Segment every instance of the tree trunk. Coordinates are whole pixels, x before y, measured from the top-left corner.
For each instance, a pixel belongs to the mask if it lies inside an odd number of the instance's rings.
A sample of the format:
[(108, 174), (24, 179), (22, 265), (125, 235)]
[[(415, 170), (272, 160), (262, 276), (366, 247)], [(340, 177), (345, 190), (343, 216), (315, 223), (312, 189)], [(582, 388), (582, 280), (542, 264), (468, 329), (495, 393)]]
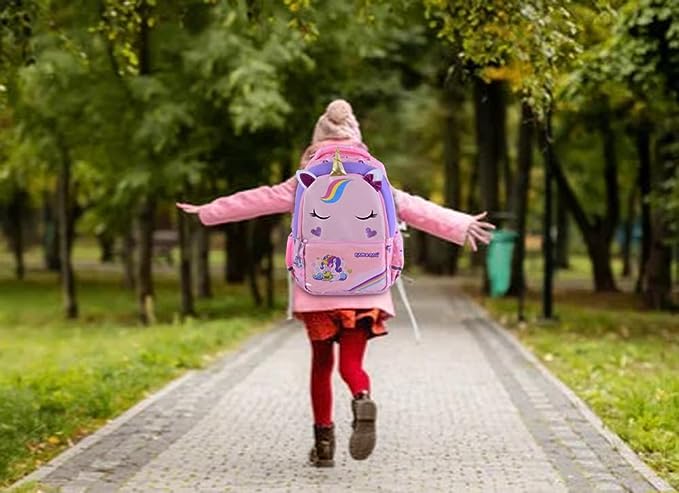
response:
[(672, 248), (666, 241), (668, 230), (666, 219), (659, 212), (654, 215), (652, 225), (652, 236), (651, 249), (646, 269), (646, 289), (645, 294), (648, 305), (655, 310), (669, 309), (673, 306), (671, 295), (671, 276)]
[(196, 250), (197, 290), (198, 297), (203, 299), (212, 298), (212, 291), (209, 260), (210, 244), (210, 233), (209, 229), (197, 223), (195, 228)]
[(617, 291), (612, 270), (610, 264), (611, 259), (610, 252), (610, 238), (601, 228), (601, 224), (590, 225), (582, 207), (570, 186), (556, 158), (553, 167), (555, 179), (572, 215), (581, 233), (586, 245), (593, 272), (595, 290), (599, 292), (608, 291)]
[(611, 115), (610, 111), (605, 111), (602, 115), (600, 122), (600, 130), (602, 135), (604, 156), (604, 177), (606, 188), (606, 215), (602, 224), (602, 228), (604, 233), (604, 239), (610, 244), (614, 237), (615, 231), (618, 226), (620, 215), (619, 187), (617, 179), (617, 169), (618, 169), (616, 148), (615, 135), (611, 126), (610, 119)]
[[(150, 190), (142, 202), (138, 217), (138, 266), (137, 285), (140, 322), (145, 325), (154, 324), (156, 320), (155, 316), (153, 276), (153, 235), (155, 227), (156, 197)], [(143, 1), (136, 4), (136, 11), (140, 20), (138, 38), (138, 48), (139, 72), (141, 76), (151, 75), (151, 61), (150, 32), (149, 19), (152, 7), (151, 2)]]
[[(477, 189), (478, 183), (478, 172), (479, 164), (477, 162), (473, 165), (469, 180), (468, 197), (467, 204), (468, 202), (467, 211), (471, 212), (479, 211), (479, 205)], [(483, 263), (483, 256), (481, 252), (473, 252), (470, 248), (469, 252), (470, 258), (470, 265), (473, 269), (481, 267)]]
[[(489, 213), (489, 219), (493, 221), (493, 214), (499, 211), (499, 175), (503, 159), (503, 146), (506, 141), (505, 108), (504, 86), (499, 80), (486, 83), (477, 77), (474, 86), (475, 120), (478, 167), (481, 204), (481, 209)], [(489, 292), (489, 283), (484, 260), (485, 254), (485, 247), (481, 246), (477, 256), (483, 266), (484, 292)]]
[(225, 281), (228, 283), (242, 283), (246, 280), (247, 272), (247, 266), (243, 259), (248, 259), (248, 230), (246, 222), (240, 222), (230, 223), (225, 225), (226, 238), (225, 251), (226, 249), (225, 270)]
[(45, 268), (52, 272), (60, 272), (59, 243), (59, 231), (57, 218), (55, 216), (54, 211), (58, 206), (58, 197), (55, 198), (52, 194), (46, 191), (43, 195), (43, 220), (44, 228), (43, 243)]
[(247, 278), (250, 289), (251, 295), (256, 306), (259, 307), (262, 305), (263, 301), (258, 281), (259, 269), (260, 264), (257, 258), (257, 253), (254, 248), (255, 229), (256, 227), (253, 221), (245, 222), (246, 238), (243, 242), (246, 247), (246, 252), (245, 256), (241, 258), (241, 262), (245, 261), (246, 267)]
[(503, 114), (504, 106), (504, 100), (501, 82), (486, 83), (479, 79), (475, 79), (474, 94), (476, 120), (476, 139), (480, 193), (482, 209), (490, 213), (499, 211), (499, 171), (502, 152), (498, 145), (501, 140), (499, 134), (504, 126), (504, 122), (498, 120), (498, 114)]
[(509, 158), (507, 137), (506, 114), (506, 110), (507, 106), (505, 90), (503, 85), (499, 85), (498, 88), (497, 104), (496, 102), (497, 113), (494, 121), (496, 126), (495, 134), (499, 163), (498, 167), (502, 174), (502, 178), (504, 187), (504, 200), (499, 207), (503, 207), (504, 212), (512, 210), (512, 195), (514, 183), (514, 179)]
[[(428, 249), (427, 234), (421, 230), (415, 229), (408, 229), (404, 237), (406, 255), (410, 265), (425, 266), (428, 258)], [(404, 185), (404, 192), (417, 195), (421, 195), (420, 191), (410, 187), (409, 185)]]
[(547, 320), (553, 319), (553, 288), (554, 256), (552, 236), (553, 201), (553, 184), (557, 159), (555, 150), (552, 126), (553, 107), (550, 105), (546, 112), (544, 120), (541, 125), (539, 134), (541, 151), (544, 165), (544, 199), (542, 244), (543, 254), (543, 275), (542, 298), (542, 317)]
[(644, 291), (644, 283), (646, 266), (650, 257), (651, 245), (651, 206), (649, 202), (649, 198), (651, 191), (651, 163), (650, 140), (650, 130), (648, 126), (642, 124), (637, 128), (636, 137), (636, 146), (638, 161), (638, 180), (640, 196), (641, 212), (641, 228), (642, 232), (641, 245), (639, 259), (639, 269), (635, 292), (639, 294)]
[(557, 225), (557, 232), (555, 250), (555, 267), (558, 269), (569, 269), (569, 224), (568, 209), (562, 192), (557, 192), (557, 217), (556, 221)]
[(180, 256), (179, 268), (180, 272), (181, 312), (182, 317), (196, 317), (193, 293), (193, 284), (191, 264), (191, 247), (189, 227), (189, 219), (184, 211), (177, 208), (178, 225)]
[(416, 249), (416, 265), (422, 266), (426, 266), (429, 255), (428, 252), (428, 248), (427, 233), (420, 230), (415, 230), (415, 239), (417, 244)]
[(65, 315), (70, 319), (75, 319), (78, 315), (78, 307), (76, 297), (75, 279), (73, 269), (71, 255), (71, 245), (72, 235), (70, 230), (72, 222), (70, 216), (72, 212), (70, 190), (70, 179), (71, 166), (70, 157), (65, 149), (62, 149), (62, 160), (58, 177), (58, 208), (57, 212), (58, 216), (59, 238), (60, 276)]
[(621, 254), (622, 256), (623, 266), (621, 275), (626, 278), (630, 277), (632, 269), (631, 264), (631, 247), (633, 238), (633, 231), (636, 212), (636, 207), (635, 209), (637, 187), (633, 186), (629, 193), (627, 201), (627, 213), (624, 225), (624, 235)]
[[(460, 167), (461, 145), (460, 139), (461, 117), (461, 105), (463, 96), (458, 88), (449, 88), (444, 91), (444, 102), (448, 109), (444, 120), (443, 137), (443, 149), (445, 184), (445, 203), (447, 207), (454, 209), (460, 209)], [(460, 247), (449, 244), (444, 246), (447, 254), (445, 273), (452, 275), (457, 274)]]
[[(662, 208), (658, 207), (653, 215), (651, 247), (645, 273), (645, 294), (648, 304), (654, 309), (668, 309), (673, 307), (671, 275), (672, 267), (672, 247), (670, 241), (670, 218), (666, 217)], [(679, 135), (671, 132), (662, 136), (658, 142), (657, 161), (653, 175), (654, 188), (658, 191), (658, 196), (662, 198), (667, 193), (663, 191), (663, 184), (673, 178), (679, 162), (679, 152), (677, 146)]]
[(422, 233), (422, 241), (424, 242), (426, 255), (422, 260), (422, 265), (426, 273), (436, 275), (444, 275), (449, 273), (449, 255), (451, 248), (450, 242)]
[(154, 197), (150, 195), (145, 200), (141, 207), (138, 217), (138, 227), (139, 231), (138, 238), (138, 273), (137, 278), (139, 313), (140, 320), (144, 325), (155, 324), (154, 292), (152, 266), (153, 252), (153, 238), (156, 203)]
[[(274, 301), (273, 253), (272, 230), (280, 219), (276, 217), (269, 216), (256, 219), (253, 222), (251, 239), (252, 245), (250, 249), (252, 260), (258, 268), (251, 272), (264, 274), (266, 283), (265, 292), (267, 306), (273, 307)], [(252, 294), (257, 303), (261, 303), (261, 295), (259, 295), (259, 290), (255, 287)]]
[(275, 278), (274, 273), (275, 269), (273, 244), (270, 242), (268, 245), (268, 250), (265, 257), (266, 293), (266, 304), (269, 309), (273, 309), (275, 302)]
[(518, 236), (512, 259), (512, 271), (510, 287), (507, 294), (518, 296), (525, 288), (525, 275), (524, 270), (525, 250), (526, 220), (528, 204), (528, 194), (530, 186), (530, 176), (533, 160), (534, 125), (532, 110), (525, 102), (522, 108), (518, 140), (517, 161), (518, 168), (513, 193), (514, 211)]
[(106, 232), (105, 233), (96, 234), (97, 241), (99, 245), (100, 249), (100, 263), (111, 263), (114, 259), (115, 241), (113, 236)]
[(27, 198), (27, 193), (21, 189), (13, 193), (7, 212), (8, 214), (8, 224), (9, 242), (15, 261), (15, 275), (18, 280), (23, 280), (25, 276), (24, 249), (23, 226), (23, 220), (25, 215)]
[(604, 233), (593, 231), (588, 237), (586, 244), (594, 277), (595, 291), (600, 292), (617, 291), (613, 271), (611, 265), (611, 253), (610, 242), (605, 238)]
[(125, 231), (123, 238), (122, 251), (122, 257), (124, 269), (125, 281), (125, 286), (129, 289), (135, 289), (136, 285), (135, 266), (135, 260), (134, 256), (135, 244), (134, 236), (131, 224)]

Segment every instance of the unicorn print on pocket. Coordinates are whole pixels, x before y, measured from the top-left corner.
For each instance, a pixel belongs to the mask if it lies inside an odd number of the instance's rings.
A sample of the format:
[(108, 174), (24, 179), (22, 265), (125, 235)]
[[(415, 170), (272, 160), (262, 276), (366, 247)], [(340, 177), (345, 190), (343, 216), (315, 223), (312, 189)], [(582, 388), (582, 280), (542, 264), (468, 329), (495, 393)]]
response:
[(315, 264), (316, 270), (313, 276), (314, 280), (329, 281), (327, 282), (338, 281), (343, 281), (347, 279), (348, 275), (343, 269), (342, 264), (342, 260), (340, 257), (332, 255), (325, 255), (318, 264)]

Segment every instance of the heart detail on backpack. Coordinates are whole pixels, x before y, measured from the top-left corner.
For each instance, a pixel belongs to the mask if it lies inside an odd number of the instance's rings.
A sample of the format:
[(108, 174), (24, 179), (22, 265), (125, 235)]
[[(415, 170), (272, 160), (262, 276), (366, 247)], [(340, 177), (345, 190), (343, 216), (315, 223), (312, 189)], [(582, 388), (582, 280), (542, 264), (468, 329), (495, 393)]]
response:
[(370, 238), (375, 237), (373, 236), (377, 235), (377, 231), (368, 227), (365, 230), (367, 237)]
[(322, 236), (321, 235), (322, 230), (320, 226), (317, 227), (312, 229), (311, 232), (314, 235), (318, 237)]

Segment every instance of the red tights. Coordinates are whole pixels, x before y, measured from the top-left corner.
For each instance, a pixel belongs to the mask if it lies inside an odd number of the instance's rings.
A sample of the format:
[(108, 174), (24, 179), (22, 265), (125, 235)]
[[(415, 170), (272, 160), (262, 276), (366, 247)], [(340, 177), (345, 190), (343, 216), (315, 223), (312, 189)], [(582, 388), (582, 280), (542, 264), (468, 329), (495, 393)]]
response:
[[(315, 425), (332, 425), (332, 383), (331, 379), (334, 363), (334, 344), (331, 340), (312, 341), (311, 396)], [(363, 370), (362, 363), (367, 341), (367, 335), (365, 331), (360, 329), (343, 329), (339, 337), (339, 373), (350, 389), (352, 396), (362, 391), (370, 391), (370, 381), (367, 373)]]

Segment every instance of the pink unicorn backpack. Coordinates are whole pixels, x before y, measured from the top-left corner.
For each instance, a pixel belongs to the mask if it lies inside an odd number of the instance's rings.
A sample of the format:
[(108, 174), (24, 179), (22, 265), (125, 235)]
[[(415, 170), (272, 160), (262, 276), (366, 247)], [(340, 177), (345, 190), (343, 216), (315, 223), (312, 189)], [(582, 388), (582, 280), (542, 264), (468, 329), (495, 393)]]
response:
[(294, 280), (307, 292), (314, 295), (351, 295), (376, 294), (386, 292), (400, 275), (404, 262), (402, 238), (398, 226), (393, 196), (383, 165), (366, 151), (356, 147), (339, 147), (332, 146), (318, 149), (305, 169), (297, 172), (298, 184), (292, 221), (292, 231), (288, 239), (286, 254), (286, 264)]

